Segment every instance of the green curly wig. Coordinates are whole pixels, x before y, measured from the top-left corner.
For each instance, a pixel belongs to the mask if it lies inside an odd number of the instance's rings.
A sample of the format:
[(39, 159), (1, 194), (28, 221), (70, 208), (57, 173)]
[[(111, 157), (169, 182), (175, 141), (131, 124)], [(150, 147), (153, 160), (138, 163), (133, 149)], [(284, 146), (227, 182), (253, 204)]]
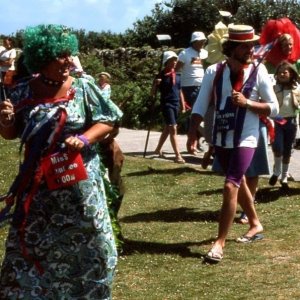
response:
[(63, 54), (67, 53), (71, 55), (76, 55), (78, 52), (78, 41), (75, 35), (71, 33), (69, 29), (62, 25), (56, 25), (52, 24), (46, 25), (42, 24), (37, 26), (31, 27), (26, 28), (24, 33), (23, 48), (24, 58), (24, 62), (27, 68), (33, 73), (39, 73), (45, 66), (56, 58)]

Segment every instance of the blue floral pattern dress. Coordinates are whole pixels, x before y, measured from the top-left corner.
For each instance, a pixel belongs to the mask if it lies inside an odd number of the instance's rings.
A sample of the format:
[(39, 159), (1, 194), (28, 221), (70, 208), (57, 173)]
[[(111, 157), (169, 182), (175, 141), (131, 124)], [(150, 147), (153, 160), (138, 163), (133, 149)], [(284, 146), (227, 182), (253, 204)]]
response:
[[(111, 299), (111, 286), (117, 259), (117, 255), (103, 184), (103, 175), (99, 167), (100, 159), (96, 145), (84, 148), (81, 152), (88, 178), (68, 187), (53, 190), (49, 190), (43, 177), (33, 196), (28, 211), (24, 213), (24, 204), (34, 182), (32, 178), (18, 195), (6, 244), (6, 252), (1, 268), (0, 291), (0, 299), (22, 299), (26, 300), (55, 299)], [(22, 101), (27, 101), (31, 99), (31, 92), (28, 82), (18, 85), (10, 97), (13, 104), (20, 108), (16, 117), (24, 122), (20, 136), (28, 153), (27, 158), (35, 168), (39, 167), (38, 162), (47, 147), (56, 121), (57, 111), (62, 108), (67, 112), (67, 118), (56, 147), (60, 148), (67, 135), (83, 134), (86, 127), (98, 122), (117, 122), (123, 114), (114, 103), (101, 97), (99, 88), (87, 80), (78, 78), (73, 80), (70, 92), (72, 100), (55, 103), (43, 103), (36, 105), (22, 105)], [(20, 167), (21, 177), (33, 177), (29, 170)]]

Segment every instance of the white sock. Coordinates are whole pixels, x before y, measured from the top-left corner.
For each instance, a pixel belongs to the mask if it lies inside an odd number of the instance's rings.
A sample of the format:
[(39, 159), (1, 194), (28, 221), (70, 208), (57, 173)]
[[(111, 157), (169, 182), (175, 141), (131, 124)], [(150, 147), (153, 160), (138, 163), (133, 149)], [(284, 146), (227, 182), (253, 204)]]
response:
[(275, 176), (279, 176), (281, 174), (282, 170), (282, 156), (278, 157), (274, 157), (274, 164), (273, 173)]
[(282, 170), (281, 181), (287, 183), (288, 175), (289, 164), (282, 164)]

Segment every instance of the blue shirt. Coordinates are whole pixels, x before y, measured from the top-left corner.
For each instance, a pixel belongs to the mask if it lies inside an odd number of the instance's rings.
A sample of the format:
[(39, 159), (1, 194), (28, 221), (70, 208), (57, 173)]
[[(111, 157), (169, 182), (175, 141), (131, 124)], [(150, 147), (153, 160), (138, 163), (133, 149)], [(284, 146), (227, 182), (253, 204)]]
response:
[(180, 74), (176, 74), (175, 77), (175, 84), (173, 84), (173, 80), (172, 76), (166, 76), (163, 70), (158, 77), (162, 80), (159, 86), (160, 91), (161, 95), (160, 100), (162, 105), (167, 106), (175, 107), (179, 107), (180, 99), (181, 79)]

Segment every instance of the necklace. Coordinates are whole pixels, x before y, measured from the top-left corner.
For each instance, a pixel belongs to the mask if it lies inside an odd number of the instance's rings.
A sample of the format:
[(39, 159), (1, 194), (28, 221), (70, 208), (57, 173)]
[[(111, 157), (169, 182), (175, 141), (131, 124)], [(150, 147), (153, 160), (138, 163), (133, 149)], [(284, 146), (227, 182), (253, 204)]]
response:
[(41, 73), (40, 77), (43, 83), (50, 86), (59, 86), (63, 84), (66, 80), (57, 81), (50, 79), (46, 77), (42, 74)]

